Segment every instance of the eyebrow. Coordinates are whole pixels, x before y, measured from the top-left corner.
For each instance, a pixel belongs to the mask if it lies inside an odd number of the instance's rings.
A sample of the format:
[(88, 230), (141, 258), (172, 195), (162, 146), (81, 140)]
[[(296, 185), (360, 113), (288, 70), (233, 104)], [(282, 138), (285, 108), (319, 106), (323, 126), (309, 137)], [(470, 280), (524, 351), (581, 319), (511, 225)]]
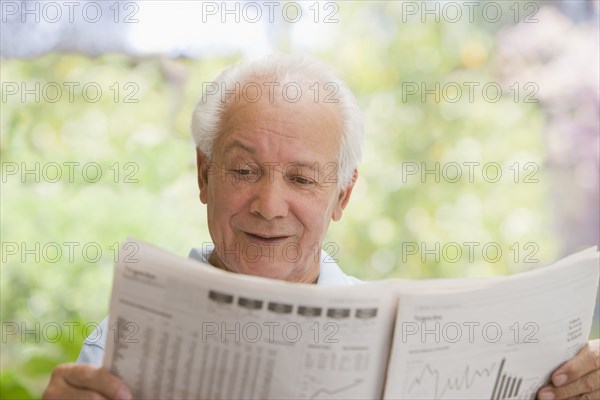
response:
[[(244, 144), (238, 140), (234, 140), (232, 143), (228, 144), (225, 148), (224, 153), (227, 154), (233, 150), (240, 149), (254, 155), (257, 151), (255, 149)], [(286, 164), (297, 166), (303, 168), (305, 167), (311, 170), (321, 170), (319, 161), (312, 162), (300, 161), (293, 161)]]
[(245, 151), (251, 154), (255, 154), (256, 150), (255, 149), (245, 145), (239, 141), (237, 140), (236, 140), (226, 146), (224, 152), (226, 154), (233, 150), (238, 149), (244, 150)]
[(291, 162), (287, 164), (291, 165), (296, 166), (303, 168), (305, 167), (309, 169), (310, 170), (316, 171), (320, 170), (319, 165), (320, 167), (319, 162), (315, 162), (317, 161), (311, 163), (307, 162)]

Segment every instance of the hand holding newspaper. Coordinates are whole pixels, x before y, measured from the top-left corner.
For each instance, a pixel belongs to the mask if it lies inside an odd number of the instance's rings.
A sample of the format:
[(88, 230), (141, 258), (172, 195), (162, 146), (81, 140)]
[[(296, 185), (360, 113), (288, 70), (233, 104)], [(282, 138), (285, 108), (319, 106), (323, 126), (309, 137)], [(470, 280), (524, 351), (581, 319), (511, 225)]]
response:
[(589, 249), (559, 261), (551, 266), (507, 277), (476, 279), (410, 281), (395, 279), (346, 287), (317, 287), (231, 273), (171, 254), (134, 239), (138, 252), (134, 255), (116, 263), (104, 366), (128, 384), (135, 398), (230, 399), (532, 399), (554, 369), (578, 352), (589, 336), (599, 279), (598, 251)]

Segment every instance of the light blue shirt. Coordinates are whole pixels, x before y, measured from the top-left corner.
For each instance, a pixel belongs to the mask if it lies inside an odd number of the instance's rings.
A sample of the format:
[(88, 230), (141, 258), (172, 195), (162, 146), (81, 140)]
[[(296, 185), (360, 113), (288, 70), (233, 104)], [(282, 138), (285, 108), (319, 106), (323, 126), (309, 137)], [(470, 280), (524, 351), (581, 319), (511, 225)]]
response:
[[(101, 367), (108, 329), (108, 317), (106, 317), (90, 336), (86, 338), (76, 363), (83, 364), (91, 364)], [(344, 273), (333, 259), (326, 253), (322, 250), (320, 260), (320, 273), (317, 282), (317, 286), (347, 286), (356, 284), (361, 282), (359, 280)], [(212, 252), (213, 246), (204, 248), (193, 248), (190, 252), (188, 257), (204, 263), (209, 264), (208, 258)]]

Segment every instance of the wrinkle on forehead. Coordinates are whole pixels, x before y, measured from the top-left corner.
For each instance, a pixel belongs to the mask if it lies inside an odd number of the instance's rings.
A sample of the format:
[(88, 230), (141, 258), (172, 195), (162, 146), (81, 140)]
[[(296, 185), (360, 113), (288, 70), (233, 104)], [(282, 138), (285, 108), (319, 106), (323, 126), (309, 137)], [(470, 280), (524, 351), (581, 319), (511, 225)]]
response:
[(291, 134), (286, 134), (285, 132), (281, 132), (276, 130), (270, 129), (267, 127), (259, 127), (251, 132), (240, 129), (234, 128), (226, 133), (244, 133), (259, 134), (272, 135), (291, 140), (303, 142), (314, 143), (322, 143), (322, 141), (316, 140), (311, 140), (310, 138), (302, 137), (298, 137)]
[[(315, 103), (310, 100), (301, 99), (298, 103), (292, 103), (278, 98), (272, 103), (267, 96), (254, 103), (243, 100), (228, 103), (224, 111), (217, 139), (223, 140), (228, 136), (237, 133), (261, 133), (268, 136), (272, 135), (290, 140), (322, 144), (328, 143), (339, 149), (342, 127), (340, 113), (335, 105), (324, 103)], [(318, 128), (320, 135), (303, 135), (302, 126), (306, 126), (310, 129)], [(289, 113), (295, 113), (298, 118), (288, 121)], [(319, 121), (314, 120), (319, 117)]]

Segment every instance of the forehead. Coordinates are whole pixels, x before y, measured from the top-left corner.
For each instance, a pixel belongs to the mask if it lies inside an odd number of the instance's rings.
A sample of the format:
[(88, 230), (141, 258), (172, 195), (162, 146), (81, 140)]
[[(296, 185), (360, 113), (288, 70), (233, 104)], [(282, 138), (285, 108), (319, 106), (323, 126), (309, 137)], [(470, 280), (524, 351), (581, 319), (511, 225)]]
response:
[(224, 111), (214, 149), (221, 152), (232, 149), (236, 143), (242, 143), (244, 148), (259, 154), (278, 156), (285, 156), (293, 161), (299, 161), (294, 158), (306, 158), (301, 161), (331, 161), (337, 159), (342, 133), (342, 123), (339, 112), (335, 104), (314, 101), (307, 94), (295, 102), (289, 101), (278, 95), (273, 98), (266, 96), (261, 97), (259, 101), (253, 102), (246, 101), (242, 98), (237, 100), (230, 99)]

